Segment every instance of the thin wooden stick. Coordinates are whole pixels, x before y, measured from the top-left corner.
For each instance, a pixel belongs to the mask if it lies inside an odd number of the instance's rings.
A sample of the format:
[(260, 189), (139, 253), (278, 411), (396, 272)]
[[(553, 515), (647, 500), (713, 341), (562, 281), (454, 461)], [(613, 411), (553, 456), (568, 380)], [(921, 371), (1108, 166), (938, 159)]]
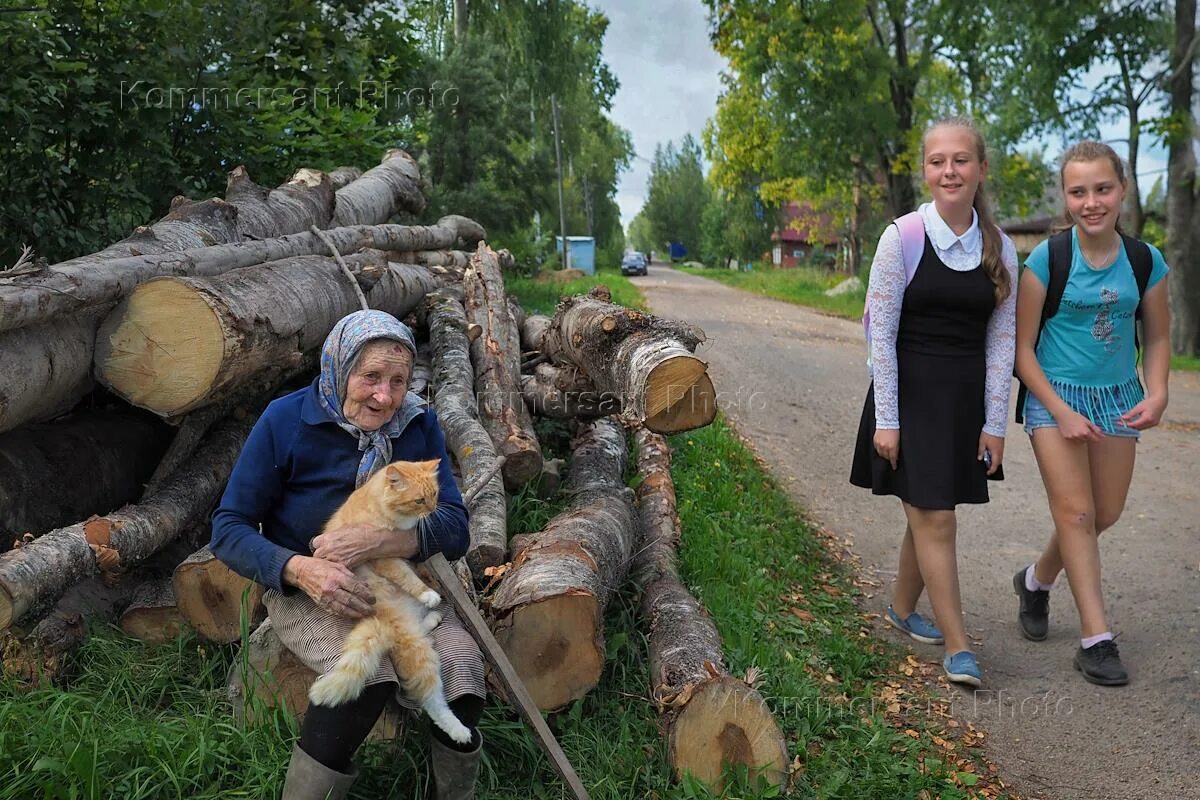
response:
[(463, 499), (464, 506), (469, 506), (474, 499), (479, 494), (502, 467), (507, 459), (505, 455), (499, 455), (496, 460), (483, 476), (476, 481), (464, 494)]
[(425, 561), (441, 585), (444, 597), (448, 597), (473, 637), (498, 674), (509, 696), (516, 700), (519, 713), (533, 728), (542, 747), (554, 768), (577, 800), (589, 800), (589, 795), (510, 662), (484, 621), (443, 555), (438, 552)]
[(320, 238), (327, 246), (330, 250), (335, 260), (351, 283), (361, 306), (362, 310), (367, 310), (370, 308), (364, 293), (358, 283), (356, 279), (334, 244), (330, 239), (325, 232), (314, 225), (310, 227), (310, 231)]

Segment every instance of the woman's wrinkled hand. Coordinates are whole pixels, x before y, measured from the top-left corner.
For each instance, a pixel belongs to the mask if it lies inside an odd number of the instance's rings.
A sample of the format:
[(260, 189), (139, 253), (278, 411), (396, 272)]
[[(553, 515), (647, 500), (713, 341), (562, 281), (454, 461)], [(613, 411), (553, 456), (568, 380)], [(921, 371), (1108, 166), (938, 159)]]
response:
[(351, 570), (374, 557), (380, 546), (388, 537), (394, 536), (394, 531), (384, 528), (360, 524), (340, 528), (323, 533), (313, 538), (310, 542), (314, 557), (339, 564)]
[(284, 580), (305, 592), (317, 605), (335, 615), (353, 619), (361, 618), (372, 614), (375, 598), (366, 583), (360, 579), (347, 567), (327, 560), (302, 556), (294, 556), (288, 560), (284, 570)]
[(876, 431), (872, 441), (876, 451), (880, 456), (889, 462), (893, 470), (897, 470), (900, 444), (900, 433), (898, 429), (882, 429)]

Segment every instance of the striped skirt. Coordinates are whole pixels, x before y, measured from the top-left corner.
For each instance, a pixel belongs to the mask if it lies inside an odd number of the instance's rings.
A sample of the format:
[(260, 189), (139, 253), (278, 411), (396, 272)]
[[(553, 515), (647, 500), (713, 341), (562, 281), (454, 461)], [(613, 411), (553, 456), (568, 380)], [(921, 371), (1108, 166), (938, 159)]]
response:
[[(307, 666), (319, 675), (329, 672), (340, 656), (344, 641), (357, 621), (337, 616), (321, 608), (303, 592), (295, 591), (286, 594), (269, 589), (262, 597), (273, 627), (283, 644)], [(434, 648), (440, 658), (444, 693), (450, 701), (464, 695), (486, 696), (484, 665), (481, 651), (464, 626), (451, 604), (444, 601), (437, 608), (443, 618), (431, 634)], [(367, 685), (389, 682), (397, 683), (397, 701), (410, 711), (419, 707), (399, 689), (399, 681), (390, 659), (385, 657)]]

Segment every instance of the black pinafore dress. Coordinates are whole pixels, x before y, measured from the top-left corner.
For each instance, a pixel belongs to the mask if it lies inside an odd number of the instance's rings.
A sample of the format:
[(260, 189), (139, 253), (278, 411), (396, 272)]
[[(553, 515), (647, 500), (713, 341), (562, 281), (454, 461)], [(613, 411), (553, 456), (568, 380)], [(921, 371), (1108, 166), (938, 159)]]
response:
[[(898, 408), (900, 424), (900, 451), (897, 470), (874, 451), (875, 408), (873, 383), (868, 391), (859, 426), (850, 482), (880, 495), (893, 495), (920, 509), (950, 510), (960, 503), (988, 503), (987, 469), (977, 457), (979, 440), (985, 420), (986, 328), (996, 306), (993, 283), (981, 266), (966, 272), (952, 270), (940, 260), (926, 235), (924, 254), (904, 296), (896, 343), (898, 370)], [(1003, 480), (1002, 470), (997, 470), (992, 479)]]

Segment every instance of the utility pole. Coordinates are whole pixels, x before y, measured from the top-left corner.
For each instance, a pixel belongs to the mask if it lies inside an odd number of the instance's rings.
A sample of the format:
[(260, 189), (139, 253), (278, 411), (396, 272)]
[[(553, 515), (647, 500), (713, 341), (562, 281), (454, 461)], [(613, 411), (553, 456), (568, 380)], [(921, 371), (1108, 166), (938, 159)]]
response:
[(563, 254), (563, 269), (570, 268), (570, 256), (569, 245), (566, 234), (563, 192), (563, 182), (561, 158), (561, 148), (559, 130), (559, 113), (556, 98), (552, 93), (552, 108), (555, 142), (557, 178), (558, 182), (558, 200), (560, 216), (560, 229)]

